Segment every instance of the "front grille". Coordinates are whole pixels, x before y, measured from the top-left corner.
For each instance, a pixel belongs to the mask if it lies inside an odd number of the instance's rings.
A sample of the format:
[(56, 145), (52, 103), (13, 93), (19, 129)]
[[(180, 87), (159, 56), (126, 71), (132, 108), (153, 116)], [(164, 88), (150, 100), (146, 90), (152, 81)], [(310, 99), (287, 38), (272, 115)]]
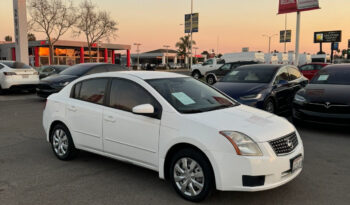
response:
[(276, 154), (277, 155), (283, 155), (287, 154), (291, 152), (297, 147), (298, 143), (298, 141), (297, 136), (295, 132), (292, 133), (287, 135), (276, 140), (271, 141), (269, 142)]
[(337, 114), (349, 114), (350, 112), (350, 105), (333, 103), (325, 104), (327, 103), (321, 103), (311, 102), (313, 103), (309, 103), (304, 106), (303, 109), (310, 111), (322, 113)]

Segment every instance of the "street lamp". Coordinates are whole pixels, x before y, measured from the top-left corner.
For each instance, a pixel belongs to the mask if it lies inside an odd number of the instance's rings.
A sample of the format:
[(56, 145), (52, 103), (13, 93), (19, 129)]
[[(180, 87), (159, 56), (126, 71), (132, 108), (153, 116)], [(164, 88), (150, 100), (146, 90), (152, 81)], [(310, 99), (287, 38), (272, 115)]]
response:
[(264, 34), (264, 35), (261, 36), (268, 37), (269, 41), (269, 46), (268, 49), (269, 47), (268, 53), (271, 53), (271, 41), (272, 37), (277, 36), (277, 34), (269, 35)]
[(139, 54), (140, 50), (139, 47), (143, 44), (138, 43), (134, 43), (135, 46), (137, 46), (137, 50), (136, 50), (138, 58), (137, 61), (137, 68), (138, 70), (140, 66), (139, 65), (139, 59), (140, 55)]

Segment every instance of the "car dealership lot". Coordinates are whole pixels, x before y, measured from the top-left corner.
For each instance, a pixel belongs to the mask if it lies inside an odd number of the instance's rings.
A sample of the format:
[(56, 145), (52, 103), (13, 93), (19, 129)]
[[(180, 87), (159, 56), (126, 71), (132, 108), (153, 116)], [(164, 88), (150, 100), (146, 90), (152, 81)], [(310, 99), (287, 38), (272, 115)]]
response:
[[(171, 204), (188, 203), (176, 195), (169, 183), (159, 179), (157, 173), (152, 171), (85, 152), (81, 152), (79, 156), (72, 161), (64, 162), (57, 160), (45, 138), (42, 126), (42, 113), (45, 102), (34, 95), (18, 93), (0, 97), (0, 204), (136, 204)], [(230, 204), (234, 203), (257, 204), (347, 204), (350, 200), (348, 189), (350, 185), (350, 177), (348, 173), (350, 169), (350, 129), (306, 125), (298, 128), (304, 143), (305, 153), (304, 168), (302, 174), (292, 182), (281, 187), (268, 191), (252, 193), (236, 192), (216, 192), (202, 204)]]

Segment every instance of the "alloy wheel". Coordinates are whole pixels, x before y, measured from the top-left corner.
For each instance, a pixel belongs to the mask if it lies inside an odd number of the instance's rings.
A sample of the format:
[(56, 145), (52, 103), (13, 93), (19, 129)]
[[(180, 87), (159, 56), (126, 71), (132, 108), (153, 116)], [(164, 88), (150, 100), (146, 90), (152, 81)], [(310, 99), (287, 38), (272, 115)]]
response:
[(69, 144), (68, 138), (66, 132), (62, 129), (57, 129), (54, 131), (53, 138), (53, 147), (56, 154), (61, 157), (65, 155), (67, 153)]

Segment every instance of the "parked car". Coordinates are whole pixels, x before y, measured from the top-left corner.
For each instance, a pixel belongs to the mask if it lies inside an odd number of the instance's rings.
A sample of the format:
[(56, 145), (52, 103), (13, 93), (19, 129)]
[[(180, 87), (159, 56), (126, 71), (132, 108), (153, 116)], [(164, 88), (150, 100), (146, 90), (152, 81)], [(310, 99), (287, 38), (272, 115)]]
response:
[(295, 66), (287, 65), (270, 65), (258, 64), (252, 65), (242, 66), (232, 71), (228, 74), (220, 81), (213, 86), (240, 102), (247, 105), (265, 110), (272, 113), (280, 113), (288, 111), (292, 112), (292, 106), (293, 98), (296, 92), (307, 84), (308, 80), (303, 76)]
[(231, 71), (235, 69), (240, 66), (245, 65), (256, 64), (259, 62), (251, 61), (245, 61), (240, 62), (237, 62), (227, 63), (222, 66), (218, 69), (211, 71), (207, 72), (205, 75), (206, 82), (211, 85), (215, 83)]
[(39, 78), (41, 79), (49, 76), (54, 74), (58, 74), (70, 66), (66, 65), (46, 65), (41, 67), (40, 66), (39, 73)]
[(0, 92), (3, 92), (7, 90), (14, 89), (23, 89), (31, 91), (35, 90), (36, 87), (39, 82), (39, 76), (37, 71), (28, 65), (25, 64), (21, 62), (13, 61), (0, 61)]
[(341, 64), (337, 65), (330, 65), (319, 71), (306, 87), (297, 92), (295, 96), (293, 106), (294, 106), (293, 113), (293, 117), (298, 121), (307, 121), (320, 123), (344, 125), (350, 126), (350, 64)]
[(191, 74), (193, 78), (198, 79), (204, 76), (207, 72), (218, 69), (219, 68), (223, 65), (225, 64), (225, 60), (218, 58), (211, 58), (213, 59), (208, 59), (208, 60), (201, 64), (196, 64), (191, 67)]
[(303, 144), (297, 130), (285, 119), (257, 109), (242, 105), (206, 84), (187, 76), (165, 72), (130, 71), (96, 74), (80, 78), (69, 84), (58, 93), (48, 97), (43, 116), (43, 125), (49, 142), (56, 157), (61, 160), (70, 160), (76, 153), (77, 149), (84, 150), (144, 167), (159, 172), (159, 178), (170, 180), (177, 193), (182, 197), (191, 201), (202, 201), (215, 189), (229, 191), (258, 191), (274, 188), (289, 182), (299, 175), (302, 169), (303, 154)]
[(320, 70), (324, 67), (330, 64), (324, 63), (308, 63), (310, 64), (306, 64), (299, 67), (299, 69), (305, 77), (309, 79), (310, 80), (317, 74), (319, 70)]
[(103, 63), (85, 63), (83, 64), (78, 64), (70, 67), (66, 69), (57, 75), (50, 76), (42, 79), (38, 85), (37, 94), (39, 97), (46, 98), (50, 95), (58, 92), (64, 87), (74, 80), (82, 76), (91, 74), (104, 72), (121, 71), (125, 71), (128, 69), (119, 65)]

